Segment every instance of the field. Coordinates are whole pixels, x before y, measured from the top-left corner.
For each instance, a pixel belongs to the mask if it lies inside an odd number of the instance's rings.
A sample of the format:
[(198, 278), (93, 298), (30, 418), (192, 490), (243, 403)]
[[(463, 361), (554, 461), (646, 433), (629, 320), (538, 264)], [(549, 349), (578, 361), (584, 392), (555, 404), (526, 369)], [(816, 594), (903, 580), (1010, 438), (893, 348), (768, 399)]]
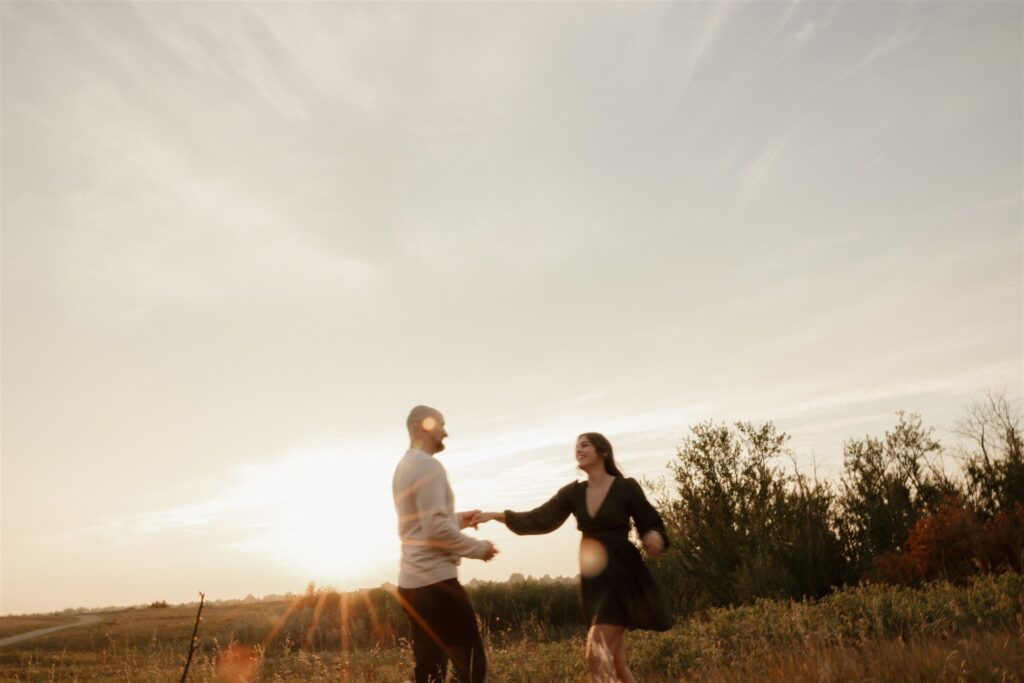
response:
[[(641, 681), (837, 681), (860, 680), (909, 681), (1021, 681), (1024, 676), (1024, 576), (1010, 574), (979, 578), (966, 588), (937, 582), (920, 589), (868, 585), (841, 591), (815, 603), (767, 601), (730, 609), (715, 609), (682, 621), (666, 634), (632, 633), (627, 637), (632, 667)], [(313, 612), (290, 612), (287, 603), (257, 603), (204, 609), (201, 646), (193, 662), (189, 678), (196, 681), (405, 681), (413, 659), (406, 642), (348, 649), (319, 645), (313, 636), (304, 647), (287, 636), (264, 648), (267, 631), (305, 618), (307, 634)], [(192, 606), (127, 610), (105, 614), (102, 623), (69, 630), (0, 650), (0, 679), (7, 681), (84, 680), (163, 681), (180, 679), (195, 612)], [(491, 681), (514, 683), (583, 680), (582, 633), (551, 640), (544, 624), (530, 617), (514, 633), (486, 630)], [(0, 628), (11, 631), (11, 619), (0, 619)]]
[(5, 638), (29, 631), (75, 623), (77, 618), (71, 616), (57, 615), (47, 615), (45, 616), (26, 616), (4, 617), (0, 618), (0, 640)]

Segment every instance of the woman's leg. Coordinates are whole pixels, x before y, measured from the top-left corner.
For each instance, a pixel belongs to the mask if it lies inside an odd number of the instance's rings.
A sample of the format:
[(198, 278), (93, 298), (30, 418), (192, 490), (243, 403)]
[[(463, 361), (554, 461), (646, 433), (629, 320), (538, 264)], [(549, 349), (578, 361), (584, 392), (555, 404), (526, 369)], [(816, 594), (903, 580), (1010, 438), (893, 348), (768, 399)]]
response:
[[(635, 682), (630, 673), (628, 679), (621, 679), (618, 670), (618, 658), (615, 653), (622, 651), (622, 639), (624, 627), (615, 625), (603, 624), (597, 624), (592, 626), (588, 634), (586, 657), (587, 670), (589, 683), (615, 683), (621, 680)], [(624, 654), (622, 661), (625, 667)]]
[(633, 675), (626, 662), (625, 649), (625, 641), (624, 634), (620, 633), (617, 646), (613, 651), (614, 663), (615, 669), (618, 679), (622, 683), (637, 683)]

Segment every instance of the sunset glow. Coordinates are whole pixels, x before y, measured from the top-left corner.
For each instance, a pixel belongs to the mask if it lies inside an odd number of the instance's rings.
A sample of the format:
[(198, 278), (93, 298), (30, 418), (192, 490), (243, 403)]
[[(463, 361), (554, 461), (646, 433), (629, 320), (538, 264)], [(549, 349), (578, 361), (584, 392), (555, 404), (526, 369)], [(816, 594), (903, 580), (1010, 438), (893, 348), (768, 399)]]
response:
[[(440, 454), (459, 509), (530, 510), (575, 478), (574, 440), (586, 430), (606, 433), (627, 477), (663, 478), (692, 424), (772, 421), (791, 437), (792, 458), (777, 464), (836, 481), (846, 439), (885, 433), (898, 410), (918, 412), (954, 457), (957, 421), (972, 399), (993, 387), (1019, 403), (1024, 392), (1024, 78), (1020, 2), (253, 3), (2, 2), (2, 48), (2, 362), (0, 614), (184, 601), (302, 593), (309, 582), (346, 590), (397, 579), (399, 550), (391, 488), (393, 468), (409, 446), (406, 419), (415, 404), (438, 407), (449, 435)], [(506, 580), (511, 574), (573, 576), (580, 571), (579, 535), (571, 523), (545, 537), (517, 537), (495, 522), (466, 532), (498, 546), (493, 562), (462, 561), (460, 579)], [(226, 651), (219, 667), (243, 671), (249, 655)]]

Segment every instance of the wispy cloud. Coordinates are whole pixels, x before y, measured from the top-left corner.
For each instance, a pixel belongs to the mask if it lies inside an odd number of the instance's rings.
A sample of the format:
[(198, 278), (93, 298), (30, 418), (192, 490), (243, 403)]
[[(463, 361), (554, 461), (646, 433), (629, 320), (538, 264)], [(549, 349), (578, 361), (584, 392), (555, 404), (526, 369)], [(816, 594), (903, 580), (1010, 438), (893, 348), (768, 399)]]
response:
[(308, 115), (307, 81), (300, 72), (293, 68), (288, 53), (264, 21), (244, 5), (205, 8), (199, 11), (186, 7), (171, 13), (160, 7), (138, 6), (136, 16), (149, 30), (151, 39), (160, 42), (175, 59), (177, 65), (193, 70), (198, 77), (219, 82), (224, 87), (241, 86), (261, 99), (263, 107), (295, 122), (307, 121)]
[(804, 23), (802, 27), (795, 32), (792, 36), (793, 41), (799, 46), (807, 41), (813, 36), (819, 32), (820, 28), (818, 24), (812, 20), (809, 20)]
[(738, 176), (739, 186), (737, 197), (737, 205), (742, 208), (747, 205), (758, 192), (760, 188), (775, 166), (781, 154), (790, 142), (793, 136), (791, 131), (772, 140), (765, 145), (759, 154), (741, 169)]
[(854, 230), (819, 235), (796, 243), (784, 243), (771, 247), (762, 254), (760, 261), (755, 264), (745, 264), (743, 268), (735, 270), (735, 275), (740, 278), (751, 280), (789, 275), (802, 264), (827, 258), (829, 254), (848, 247), (862, 240), (864, 236), (862, 232)]
[(976, 209), (981, 212), (1001, 211), (1007, 209), (1020, 209), (1024, 201), (1024, 192), (1018, 191), (996, 196), (979, 199), (976, 205)]
[(901, 26), (895, 30), (885, 39), (877, 43), (857, 62), (847, 69), (839, 73), (833, 80), (837, 82), (844, 82), (884, 58), (901, 50), (913, 42), (921, 32), (920, 28), (909, 29)]
[(699, 4), (688, 7), (691, 11), (695, 8), (704, 9), (709, 8), (709, 13), (704, 17), (697, 34), (692, 40), (688, 42), (689, 48), (685, 54), (685, 58), (679, 66), (676, 75), (680, 90), (679, 97), (684, 96), (694, 75), (702, 63), (715, 47), (720, 37), (738, 10), (739, 3), (724, 2), (718, 3)]
[[(201, 531), (213, 537), (229, 535), (237, 528), (264, 529), (299, 521), (309, 516), (304, 510), (312, 509), (321, 512), (325, 501), (335, 501), (364, 487), (366, 480), (373, 479), (376, 484), (390, 478), (387, 462), (382, 456), (383, 445), (365, 441), (355, 442), (348, 441), (262, 463), (242, 465), (217, 476), (221, 487), (204, 492), (199, 500), (188, 500), (188, 491), (176, 490), (174, 494), (186, 499), (182, 503), (151, 510), (142, 510), (62, 532), (64, 538), (115, 544), (145, 543), (154, 538)], [(168, 492), (158, 492), (161, 497), (168, 497)], [(361, 501), (365, 496), (354, 494)]]
[[(809, 385), (799, 392), (793, 392), (790, 397), (774, 397), (770, 400), (753, 400), (747, 405), (751, 414), (782, 419), (808, 418), (840, 410), (852, 411), (856, 408), (903, 399), (932, 395), (961, 396), (999, 382), (1012, 374), (1015, 369), (1013, 363), (999, 362), (967, 370), (948, 373), (940, 377), (921, 377), (876, 384), (869, 388), (861, 387), (839, 390), (825, 386), (816, 386)], [(812, 397), (801, 399), (800, 392)]]

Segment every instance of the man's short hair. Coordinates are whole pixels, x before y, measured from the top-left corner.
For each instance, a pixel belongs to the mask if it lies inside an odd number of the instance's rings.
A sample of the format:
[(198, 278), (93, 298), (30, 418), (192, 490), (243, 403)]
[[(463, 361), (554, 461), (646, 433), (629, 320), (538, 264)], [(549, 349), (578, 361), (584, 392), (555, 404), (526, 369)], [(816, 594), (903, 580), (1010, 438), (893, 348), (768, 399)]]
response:
[(428, 417), (438, 417), (442, 414), (437, 409), (424, 405), (416, 405), (410, 412), (407, 418), (407, 428), (411, 431), (422, 427), (423, 421)]

